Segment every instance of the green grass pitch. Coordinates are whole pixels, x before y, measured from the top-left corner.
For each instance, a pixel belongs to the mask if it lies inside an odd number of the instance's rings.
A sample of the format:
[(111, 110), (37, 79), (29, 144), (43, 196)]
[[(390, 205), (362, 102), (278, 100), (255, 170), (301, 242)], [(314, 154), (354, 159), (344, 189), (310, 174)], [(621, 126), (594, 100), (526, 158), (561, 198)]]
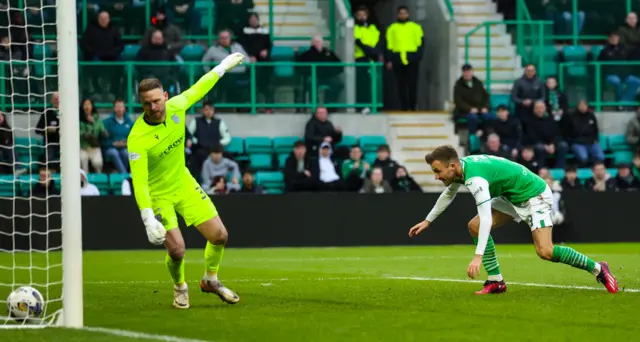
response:
[[(637, 340), (640, 333), (638, 314), (640, 307), (640, 244), (577, 244), (572, 246), (597, 260), (607, 260), (619, 281), (621, 290), (615, 295), (608, 294), (588, 272), (539, 260), (532, 245), (502, 245), (496, 244), (502, 271), (508, 283), (508, 293), (495, 296), (474, 296), (482, 284), (468, 281), (465, 274), (473, 253), (473, 246), (338, 248), (226, 249), (219, 276), (224, 284), (238, 293), (242, 300), (236, 305), (223, 304), (216, 296), (200, 293), (198, 282), (203, 272), (203, 249), (187, 249), (186, 268), (192, 308), (181, 311), (172, 308), (172, 286), (165, 268), (163, 251), (134, 251), (88, 252), (84, 253), (84, 280), (85, 326), (118, 330), (100, 331), (58, 329), (0, 330), (3, 341), (125, 341), (130, 340), (201, 341), (479, 341), (488, 339), (502, 341), (624, 341)], [(14, 259), (8, 254), (0, 254), (0, 265), (46, 266), (46, 255), (20, 255)], [(60, 279), (60, 268), (48, 270), (16, 270), (16, 277), (23, 282)], [(60, 294), (61, 285), (38, 288), (50, 297)], [(12, 282), (12, 271), (0, 268), (0, 283)], [(49, 254), (49, 265), (60, 261), (60, 254)], [(8, 296), (9, 288), (0, 286), (0, 296)], [(52, 303), (48, 309), (49, 314), (60, 303)], [(112, 335), (123, 330), (125, 336)]]

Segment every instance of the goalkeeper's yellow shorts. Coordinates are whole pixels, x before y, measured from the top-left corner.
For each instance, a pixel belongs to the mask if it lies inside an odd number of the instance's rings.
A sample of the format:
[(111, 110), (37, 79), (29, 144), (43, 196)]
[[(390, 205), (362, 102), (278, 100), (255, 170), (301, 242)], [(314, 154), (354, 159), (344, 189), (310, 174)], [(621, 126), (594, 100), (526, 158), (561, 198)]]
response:
[(209, 197), (191, 175), (185, 175), (185, 184), (189, 184), (180, 191), (170, 196), (165, 196), (156, 198), (152, 198), (152, 206), (155, 216), (161, 216), (161, 222), (167, 231), (178, 227), (178, 221), (176, 212), (183, 218), (187, 226), (197, 226), (218, 215), (217, 209)]

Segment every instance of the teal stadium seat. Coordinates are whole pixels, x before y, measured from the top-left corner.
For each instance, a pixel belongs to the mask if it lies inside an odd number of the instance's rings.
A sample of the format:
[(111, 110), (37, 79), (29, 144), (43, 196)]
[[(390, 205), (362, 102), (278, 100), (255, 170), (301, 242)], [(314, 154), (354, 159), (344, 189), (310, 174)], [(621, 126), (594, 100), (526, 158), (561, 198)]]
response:
[[(584, 46), (579, 45), (577, 46), (565, 46), (563, 49), (564, 62), (568, 62), (587, 63), (587, 52)], [(587, 77), (587, 69), (586, 65), (573, 65), (567, 67), (567, 74), (572, 77)]]
[(244, 140), (246, 154), (263, 153), (272, 153), (273, 151), (272, 143), (272, 139), (268, 137), (246, 137)]
[(471, 154), (480, 152), (481, 147), (481, 143), (479, 138), (475, 135), (469, 135), (469, 153), (471, 153)]
[(184, 46), (180, 53), (180, 56), (186, 61), (201, 61), (205, 53), (205, 49), (202, 45), (198, 44), (189, 44)]
[(631, 151), (615, 151), (614, 150), (613, 155), (614, 164), (628, 164), (632, 163), (634, 157), (634, 153)]
[(260, 171), (256, 173), (256, 182), (260, 185), (262, 185), (270, 194), (272, 189), (281, 190), (284, 188), (284, 176), (282, 172), (278, 171)]
[(360, 136), (359, 140), (360, 144), (360, 146), (365, 153), (372, 152), (377, 152), (377, 150), (379, 146), (387, 144), (386, 139), (384, 136)]
[(100, 174), (93, 173), (89, 173), (88, 175), (87, 173), (87, 179), (89, 183), (93, 184), (97, 187), (100, 192), (101, 195), (105, 195), (109, 194), (110, 186), (109, 181), (109, 177), (105, 174), (100, 173)]
[(249, 155), (249, 167), (254, 170), (270, 170), (273, 168), (272, 161), (272, 155), (264, 153), (260, 153), (254, 154)]
[(20, 185), (13, 175), (0, 175), (0, 197), (14, 197), (18, 192), (19, 194), (19, 189)]
[(140, 49), (140, 45), (136, 44), (126, 44), (121, 55), (121, 56), (124, 61), (134, 61)]
[(235, 155), (240, 155), (244, 154), (244, 142), (243, 138), (239, 137), (232, 137), (230, 142), (226, 147), (225, 145), (224, 150), (228, 153)]
[(550, 169), (550, 173), (551, 177), (555, 180), (562, 180), (565, 176), (565, 170), (564, 170), (560, 168), (553, 168), (555, 169)]
[(598, 60), (598, 58), (600, 54), (604, 47), (600, 45), (594, 45), (590, 47), (591, 59), (594, 60)]
[(511, 108), (511, 95), (507, 93), (505, 94), (491, 94), (490, 97), (491, 109), (496, 110), (498, 106), (503, 105), (508, 106), (506, 107)]
[(293, 149), (293, 145), (299, 140), (301, 140), (300, 137), (292, 136), (283, 136), (279, 137), (274, 137), (273, 140), (273, 144), (275, 152), (279, 154), (284, 153), (290, 153)]
[(582, 181), (583, 181), (592, 177), (593, 174), (591, 169), (589, 168), (581, 168), (577, 170), (577, 178)]
[(545, 45), (541, 52), (537, 49), (533, 49), (532, 54), (532, 62), (537, 63), (541, 53), (543, 60), (543, 67), (538, 66), (539, 72), (543, 71), (545, 76), (556, 76), (558, 73), (558, 51), (554, 45)]
[(281, 170), (282, 169), (285, 167), (286, 161), (290, 154), (288, 153), (282, 153), (277, 155), (278, 162), (278, 166)]
[(343, 135), (342, 139), (341, 140), (337, 145), (337, 147), (347, 147), (349, 148), (353, 146), (358, 144), (358, 138), (354, 136), (347, 135)]
[(617, 168), (608, 168), (607, 171), (610, 175), (612, 177), (616, 177), (618, 172)]
[[(295, 58), (295, 54), (293, 48), (289, 46), (273, 46), (271, 53), (271, 57), (274, 62), (293, 61)], [(294, 66), (291, 64), (287, 64), (283, 65), (279, 64), (274, 67), (274, 74), (279, 78), (290, 78), (294, 76)]]
[(364, 160), (372, 166), (373, 166), (373, 164), (377, 158), (377, 153), (375, 152), (369, 152), (364, 155)]
[(129, 175), (127, 174), (123, 174), (115, 173), (117, 174), (113, 174), (109, 175), (109, 186), (111, 193), (118, 196), (122, 195), (122, 184), (125, 179), (129, 177)]
[(616, 151), (630, 151), (631, 147), (627, 144), (625, 136), (622, 134), (616, 134), (612, 135), (608, 135), (608, 138), (607, 138), (610, 149), (615, 152)]

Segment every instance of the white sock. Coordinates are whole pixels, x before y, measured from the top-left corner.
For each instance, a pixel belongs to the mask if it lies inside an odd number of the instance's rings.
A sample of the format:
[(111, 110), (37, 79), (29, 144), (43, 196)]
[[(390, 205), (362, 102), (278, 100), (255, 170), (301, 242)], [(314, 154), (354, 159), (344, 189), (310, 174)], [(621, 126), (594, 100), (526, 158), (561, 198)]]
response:
[(212, 282), (218, 281), (217, 273), (213, 275), (209, 275), (206, 271), (203, 278), (208, 281), (214, 281)]
[(183, 290), (187, 289), (187, 283), (185, 282), (183, 282), (182, 285), (178, 286), (177, 284), (174, 284), (174, 287), (179, 290)]
[(503, 281), (503, 276), (500, 274), (496, 275), (489, 275), (487, 279), (489, 280), (487, 281), (499, 281), (497, 282)]
[(594, 268), (592, 272), (592, 273), (594, 276), (598, 276), (600, 274), (601, 270), (602, 269), (600, 264), (598, 263), (596, 263)]

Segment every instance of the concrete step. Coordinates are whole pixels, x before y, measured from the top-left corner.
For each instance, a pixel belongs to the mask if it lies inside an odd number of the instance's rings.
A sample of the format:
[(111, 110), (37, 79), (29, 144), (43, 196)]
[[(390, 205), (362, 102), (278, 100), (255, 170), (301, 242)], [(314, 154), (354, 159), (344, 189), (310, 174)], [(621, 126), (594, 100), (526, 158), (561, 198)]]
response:
[[(504, 35), (500, 36), (496, 35), (491, 35), (490, 45), (504, 45), (504, 46), (512, 44), (511, 35)], [(472, 46), (486, 46), (486, 39), (485, 35), (474, 35), (469, 36), (469, 44)], [(458, 46), (464, 46), (466, 43), (465, 35), (458, 35)]]
[[(476, 30), (479, 25), (478, 23), (461, 23), (456, 23), (457, 31), (458, 35), (465, 35), (470, 32), (474, 31), (473, 35), (485, 36), (486, 34), (487, 26), (482, 27)], [(503, 24), (491, 24), (489, 32), (491, 34), (501, 35), (506, 34), (506, 26)]]
[(458, 15), (462, 13), (495, 13), (496, 6), (492, 3), (485, 3), (483, 4), (479, 3), (477, 4), (466, 4), (454, 5), (454, 19), (458, 20), (457, 19)]
[(470, 46), (468, 50), (465, 48), (461, 49), (466, 58), (466, 53), (468, 52), (470, 58), (474, 58), (476, 57), (481, 58), (485, 58), (487, 55), (487, 51), (488, 51), (491, 58), (500, 57), (508, 57), (515, 58), (517, 55), (514, 47), (512, 46), (504, 45), (504, 46), (493, 48), (487, 50), (486, 47), (472, 47)]
[[(519, 67), (516, 58), (510, 57), (491, 57), (489, 63), (490, 61), (489, 67), (494, 68), (515, 68)], [(487, 62), (486, 58), (482, 57), (472, 57), (467, 60), (473, 66), (479, 68), (487, 68)], [(463, 58), (459, 60), (459, 65), (462, 65), (467, 61)]]
[(488, 0), (451, 0), (451, 2), (454, 7), (463, 4), (468, 4), (475, 5), (481, 3), (490, 3), (490, 1)]
[(274, 35), (277, 36), (304, 37), (311, 37), (316, 34), (320, 34), (325, 36), (329, 35), (329, 31), (327, 27), (319, 27), (312, 23), (274, 23)]
[[(491, 68), (491, 80), (514, 80), (522, 74), (515, 69), (509, 68)], [(483, 68), (474, 68), (474, 73), (476, 77), (483, 80), (487, 79), (487, 70)]]
[[(274, 15), (274, 23), (314, 23), (317, 25), (326, 26), (326, 22), (322, 18), (318, 18), (316, 14), (300, 13), (295, 15), (287, 14), (280, 14)], [(268, 22), (262, 25), (268, 28)]]
[[(317, 1), (291, 0), (276, 0), (273, 4), (274, 10), (282, 11), (283, 10), (297, 11), (299, 12), (309, 10), (318, 11)], [(269, 10), (269, 0), (255, 0), (254, 3), (254, 10), (264, 10), (267, 14)]]
[(510, 83), (492, 83), (491, 86), (491, 92), (501, 93), (504, 92), (510, 92), (512, 88), (513, 83), (512, 82)]
[(471, 23), (480, 24), (485, 22), (494, 21), (503, 21), (504, 19), (503, 15), (492, 13), (485, 13), (479, 12), (481, 13), (471, 12), (463, 12), (461, 13), (455, 14), (455, 20), (457, 24), (464, 23)]

